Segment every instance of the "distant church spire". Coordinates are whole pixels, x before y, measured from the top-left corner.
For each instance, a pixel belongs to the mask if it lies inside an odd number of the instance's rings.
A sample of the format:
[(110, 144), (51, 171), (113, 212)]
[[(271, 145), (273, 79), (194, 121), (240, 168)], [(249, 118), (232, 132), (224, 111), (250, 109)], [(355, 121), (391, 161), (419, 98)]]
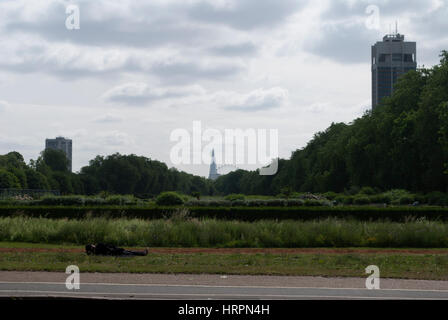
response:
[(212, 180), (216, 180), (220, 175), (218, 174), (216, 162), (215, 157), (215, 153), (213, 148), (212, 153), (212, 161), (210, 166), (209, 179)]

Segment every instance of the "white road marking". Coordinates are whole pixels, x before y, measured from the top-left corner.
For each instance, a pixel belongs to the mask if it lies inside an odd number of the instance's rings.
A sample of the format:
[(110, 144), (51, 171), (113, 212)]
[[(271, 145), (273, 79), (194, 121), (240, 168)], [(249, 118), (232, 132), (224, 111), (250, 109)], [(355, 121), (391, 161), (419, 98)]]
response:
[[(339, 288), (317, 287), (286, 287), (264, 286), (232, 286), (218, 285), (220, 286), (212, 285), (193, 285), (195, 284), (187, 285), (163, 284), (135, 284), (113, 283), (94, 283), (91, 282), (87, 283), (82, 283), (82, 285), (87, 286), (101, 285), (102, 286), (127, 286), (150, 287), (157, 287), (161, 286), (166, 287), (189, 287), (212, 288), (224, 288), (261, 289), (311, 289), (334, 290), (352, 290), (373, 291), (362, 287), (358, 288)], [(423, 290), (417, 289), (383, 289), (379, 290), (373, 290), (377, 292), (380, 291), (395, 291), (418, 292), (429, 292), (448, 293), (448, 290), (424, 289)], [(4, 281), (0, 283), (1, 284), (28, 284), (61, 285), (65, 285), (65, 282), (8, 282)]]
[[(81, 298), (85, 295), (97, 295), (95, 296), (103, 295), (107, 296), (111, 295), (122, 296), (156, 296), (160, 297), (169, 296), (179, 297), (177, 296), (210, 297), (247, 297), (280, 298), (305, 298), (318, 299), (316, 298), (325, 299), (347, 299), (378, 300), (434, 300), (434, 298), (419, 298), (397, 297), (374, 297), (352, 296), (327, 296), (305, 295), (269, 295), (247, 294), (188, 294), (182, 293), (176, 294), (138, 293), (87, 293), (83, 292), (78, 294), (74, 294), (70, 292), (48, 291), (37, 291), (15, 290), (0, 290), (0, 293), (33, 293), (48, 294), (41, 297), (45, 297), (52, 296), (49, 294), (58, 295), (63, 295), (67, 297)], [(440, 300), (448, 300), (448, 298), (441, 298)]]

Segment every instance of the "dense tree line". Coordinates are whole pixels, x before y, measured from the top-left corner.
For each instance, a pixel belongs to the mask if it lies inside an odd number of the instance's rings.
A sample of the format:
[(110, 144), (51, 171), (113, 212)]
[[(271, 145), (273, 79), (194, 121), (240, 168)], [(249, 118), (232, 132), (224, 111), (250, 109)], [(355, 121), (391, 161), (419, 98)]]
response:
[(369, 186), (384, 190), (399, 188), (417, 192), (448, 191), (448, 52), (442, 51), (440, 64), (430, 69), (425, 68), (410, 72), (403, 76), (396, 85), (393, 96), (387, 98), (373, 111), (366, 112), (364, 116), (349, 124), (333, 123), (326, 131), (316, 134), (306, 147), (293, 153), (290, 160), (281, 160), (278, 174), (271, 177), (262, 177), (256, 172), (237, 171), (219, 178), (216, 184), (217, 190), (224, 193), (265, 194), (277, 194), (286, 189), (297, 191), (324, 192), (330, 191), (339, 192), (352, 188)]
[(173, 168), (169, 169), (166, 164), (143, 157), (139, 157), (134, 155), (125, 155), (115, 154), (105, 158), (99, 156), (90, 162), (89, 166), (82, 168), (79, 177), (84, 188), (84, 194), (95, 194), (101, 191), (107, 191), (116, 194), (130, 194), (148, 196), (157, 195), (164, 191), (176, 191), (188, 194), (192, 194), (198, 192), (204, 195), (210, 195), (214, 193), (214, 190), (212, 182), (198, 176), (191, 175), (184, 172), (180, 172)]
[(6, 155), (0, 156), (0, 188), (58, 190), (63, 194), (78, 194), (93, 195), (102, 192), (113, 194), (132, 194), (144, 197), (150, 197), (158, 194), (163, 191), (176, 191), (188, 194), (199, 193), (205, 195), (214, 194), (214, 189), (211, 181), (169, 168), (163, 163), (134, 155), (124, 155), (116, 154), (106, 157), (98, 156), (93, 160), (77, 174), (69, 172), (67, 168), (67, 158), (62, 151), (48, 149), (43, 151), (37, 160), (31, 160), (29, 166), (25, 163), (23, 158), (18, 152), (12, 152)]

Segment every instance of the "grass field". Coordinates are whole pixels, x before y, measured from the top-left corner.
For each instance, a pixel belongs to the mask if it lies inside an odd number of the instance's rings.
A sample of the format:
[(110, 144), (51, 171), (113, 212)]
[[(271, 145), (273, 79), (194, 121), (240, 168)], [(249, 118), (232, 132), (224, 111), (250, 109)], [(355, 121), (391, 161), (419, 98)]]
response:
[[(411, 220), (401, 223), (387, 221), (365, 222), (354, 220), (328, 219), (311, 221), (259, 221), (255, 222), (227, 221), (207, 219), (202, 220), (179, 216), (161, 220), (121, 219), (94, 218), (77, 220), (18, 217), (0, 217), (0, 270), (31, 271), (51, 271), (64, 272), (67, 265), (78, 265), (81, 272), (229, 274), (260, 275), (273, 275), (365, 277), (365, 268), (370, 265), (380, 266), (381, 277), (411, 279), (448, 280), (448, 223), (439, 221)], [(91, 257), (82, 252), (84, 244), (103, 242), (125, 247), (149, 247), (154, 249), (148, 256), (131, 258)], [(231, 251), (187, 252), (179, 250), (156, 251), (156, 248), (176, 248), (327, 248), (308, 252), (288, 252), (280, 250), (273, 250), (248, 254), (239, 252), (235, 249)], [(353, 252), (331, 251), (331, 248), (354, 248)], [(417, 248), (419, 252), (411, 252), (406, 248)], [(369, 252), (369, 248), (375, 248), (375, 253)]]
[[(70, 265), (76, 265), (80, 267), (81, 272), (143, 273), (229, 274), (250, 275), (283, 275), (339, 277), (365, 277), (365, 268), (370, 265), (376, 265), (380, 267), (382, 277), (390, 278), (440, 280), (448, 280), (448, 254), (414, 254), (400, 253), (388, 254), (384, 253), (370, 254), (366, 253), (340, 254), (210, 254), (206, 253), (188, 254), (157, 254), (151, 253), (145, 257), (125, 258), (103, 257), (90, 257), (83, 253), (63, 252), (1, 252), (0, 257), (0, 270), (17, 271), (47, 271), (64, 272), (66, 267)], [(23, 248), (36, 247), (56, 248), (54, 246), (0, 243), (0, 247), (19, 247)]]
[(16, 217), (12, 218), (0, 218), (0, 241), (13, 242), (84, 245), (88, 243), (104, 242), (122, 246), (177, 247), (200, 247), (257, 248), (302, 248), (325, 247), (335, 248), (354, 247), (389, 248), (448, 248), (448, 223), (422, 220), (410, 221), (404, 223), (384, 222), (363, 222), (359, 221), (330, 219), (311, 221), (261, 221), (252, 223), (236, 221), (204, 220), (176, 218), (165, 220), (113, 219), (100, 218), (76, 220)]

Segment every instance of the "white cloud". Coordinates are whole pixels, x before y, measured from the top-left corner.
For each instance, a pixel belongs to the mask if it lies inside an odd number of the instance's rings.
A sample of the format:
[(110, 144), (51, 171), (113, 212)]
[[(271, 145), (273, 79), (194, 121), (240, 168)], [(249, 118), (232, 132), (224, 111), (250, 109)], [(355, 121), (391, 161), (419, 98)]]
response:
[(107, 113), (109, 114), (107, 114), (100, 116), (93, 120), (93, 122), (99, 123), (102, 124), (108, 124), (119, 123), (124, 121), (124, 118), (120, 116)]
[(233, 92), (221, 92), (216, 94), (215, 100), (224, 108), (230, 110), (245, 111), (243, 112), (259, 111), (278, 108), (286, 105), (288, 101), (289, 93), (285, 88), (275, 87), (270, 89), (257, 89), (245, 94), (241, 94)]
[(65, 80), (76, 80), (81, 78), (104, 77), (108, 78), (112, 75), (139, 74), (149, 75), (168, 83), (180, 83), (191, 82), (191, 79), (225, 79), (233, 77), (244, 71), (246, 67), (243, 62), (232, 57), (216, 57), (212, 56), (202, 59), (197, 59), (197, 53), (186, 54), (176, 49), (162, 47), (153, 50), (149, 53), (145, 50), (130, 48), (117, 48), (81, 46), (70, 43), (53, 43), (31, 38), (23, 35), (16, 38), (12, 38), (0, 40), (0, 69), (18, 73), (42, 73), (54, 75)]
[(151, 87), (145, 83), (128, 83), (113, 88), (103, 95), (103, 99), (109, 102), (119, 103), (129, 105), (134, 105), (138, 106), (147, 104), (147, 103), (159, 100), (184, 98), (190, 96), (200, 96), (204, 94), (205, 90), (199, 86), (173, 87), (160, 88), (156, 87)]
[(8, 102), (0, 100), (0, 112), (5, 111), (7, 110), (5, 109), (8, 109), (10, 105), (9, 104)]
[(103, 132), (98, 135), (98, 139), (100, 143), (104, 145), (106, 147), (117, 147), (124, 146), (135, 145), (135, 141), (133, 137), (132, 137), (127, 133), (119, 131), (110, 131), (108, 132)]
[(233, 91), (226, 91), (208, 92), (202, 87), (197, 85), (193, 86), (177, 87), (152, 87), (145, 83), (128, 83), (113, 88), (103, 95), (103, 99), (109, 102), (117, 103), (134, 106), (148, 105), (153, 102), (163, 100), (195, 101), (203, 105), (215, 106), (223, 109), (248, 112), (265, 110), (283, 107), (287, 105), (289, 97), (289, 92), (285, 88), (275, 87), (268, 89), (258, 89), (245, 93), (241, 93)]

